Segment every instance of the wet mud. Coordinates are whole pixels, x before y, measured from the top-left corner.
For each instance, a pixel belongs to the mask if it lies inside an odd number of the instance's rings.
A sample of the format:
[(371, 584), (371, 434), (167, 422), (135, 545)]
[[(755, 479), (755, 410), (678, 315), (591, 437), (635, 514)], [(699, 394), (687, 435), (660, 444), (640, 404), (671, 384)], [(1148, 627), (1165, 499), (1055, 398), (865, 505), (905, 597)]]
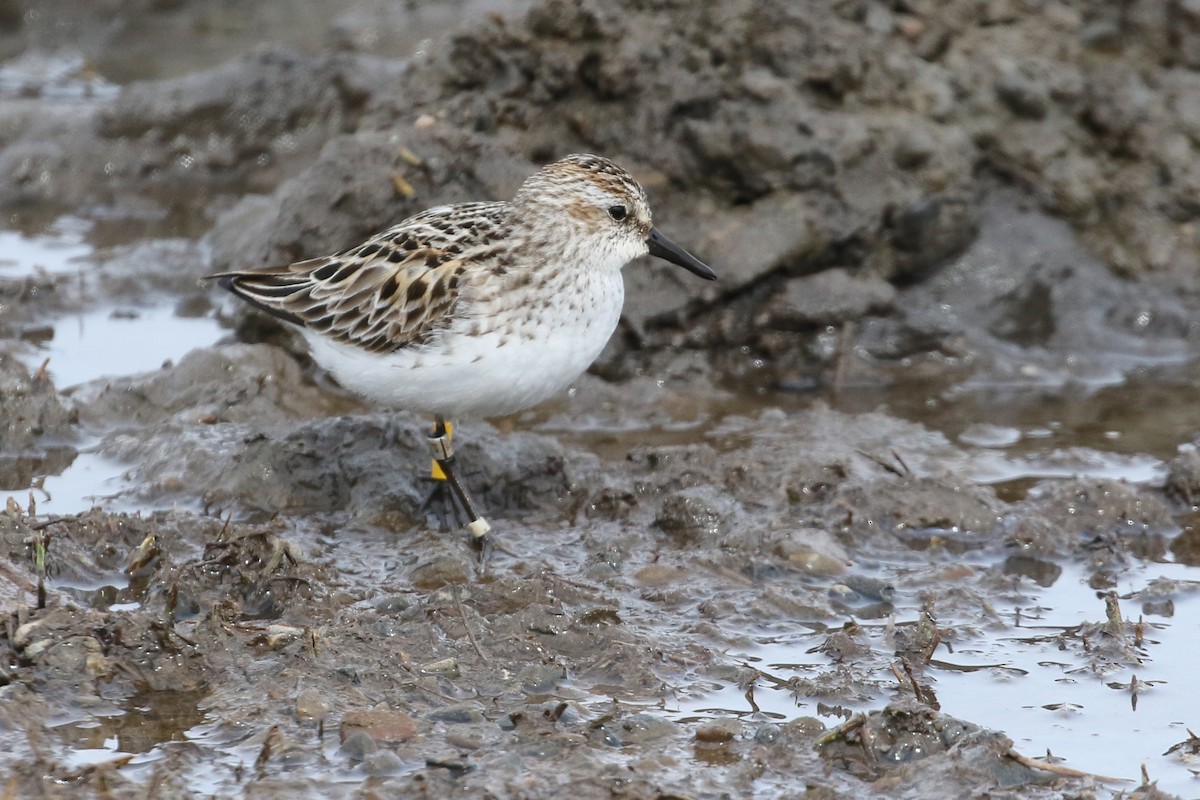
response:
[[(252, 14), (201, 2), (93, 4), (0, 1), (0, 496), (0, 611), (0, 784), (10, 797), (713, 797), (1192, 797), (1199, 746), (1190, 677), (1197, 623), (1200, 433), (1196, 421), (1200, 237), (1200, 18), (1189, 4), (658, 2), (263, 3)], [(436, 203), (507, 197), (538, 164), (575, 150), (600, 152), (628, 166), (650, 191), (658, 226), (714, 266), (721, 280), (706, 286), (647, 261), (626, 267), (627, 310), (608, 350), (565, 396), (503, 421), (462, 420), (456, 441), (467, 481), (497, 533), (484, 554), (429, 506), (428, 419), (362, 404), (311, 364), (298, 337), (200, 282), (211, 271), (324, 255)]]

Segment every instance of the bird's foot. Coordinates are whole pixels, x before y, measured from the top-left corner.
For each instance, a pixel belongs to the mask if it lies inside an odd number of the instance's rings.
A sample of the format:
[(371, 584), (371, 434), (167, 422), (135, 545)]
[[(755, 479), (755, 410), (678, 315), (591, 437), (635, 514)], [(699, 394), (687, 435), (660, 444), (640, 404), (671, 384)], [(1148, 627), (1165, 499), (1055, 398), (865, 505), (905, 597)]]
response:
[(424, 517), (432, 526), (442, 530), (458, 530), (466, 526), (470, 521), (466, 516), (463, 508), (445, 479), (427, 478), (431, 485), (429, 490), (417, 511), (418, 515)]

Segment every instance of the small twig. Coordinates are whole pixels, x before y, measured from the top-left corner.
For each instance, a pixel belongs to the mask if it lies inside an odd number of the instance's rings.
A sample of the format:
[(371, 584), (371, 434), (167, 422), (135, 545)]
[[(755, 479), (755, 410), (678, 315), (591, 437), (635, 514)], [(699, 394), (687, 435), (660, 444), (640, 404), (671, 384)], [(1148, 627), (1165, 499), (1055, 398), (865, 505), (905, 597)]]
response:
[(1130, 780), (1081, 771), (1066, 766), (1053, 764), (1026, 756), (1010, 749), (1005, 756), (1029, 768), (1044, 771), (1071, 778), (1091, 778), (1105, 782), (1131, 782)]
[(228, 536), (232, 517), (232, 511), (228, 512), (225, 520), (221, 528), (216, 537), (216, 542), (221, 542), (226, 541)]
[(465, 610), (462, 603), (459, 592), (456, 588), (453, 594), (456, 606), (465, 628), (468, 639), (479, 656), (486, 665), (492, 663), (480, 646), (465, 615)]
[(48, 380), (47, 370), (51, 359), (47, 357), (31, 377), (31, 382), (38, 384), (45, 382)]
[(54, 517), (34, 523), (33, 521), (27, 525), (32, 530), (41, 530), (55, 524), (65, 523), (77, 520), (78, 516), (70, 516), (66, 517)]

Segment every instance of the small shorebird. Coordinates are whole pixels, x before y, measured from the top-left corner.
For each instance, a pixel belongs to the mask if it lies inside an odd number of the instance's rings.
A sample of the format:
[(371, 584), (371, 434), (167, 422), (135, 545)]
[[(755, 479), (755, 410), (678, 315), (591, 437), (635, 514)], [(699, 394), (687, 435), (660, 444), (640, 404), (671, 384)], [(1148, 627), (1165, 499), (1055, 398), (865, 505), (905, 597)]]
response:
[(570, 155), (530, 175), (511, 201), (467, 203), (430, 208), (341, 253), (282, 266), (217, 274), (220, 285), (261, 310), (299, 327), (315, 360), (347, 388), (376, 403), (434, 414), (436, 422), (430, 441), (435, 477), (445, 481), (466, 513), (470, 532), (480, 538), (489, 531), (456, 475), (448, 419), (503, 416), (534, 405), (562, 391), (597, 358), (618, 324), (625, 296), (621, 270), (630, 260), (648, 253), (678, 265), (702, 278), (716, 280), (712, 269), (654, 229), (645, 192), (629, 173), (608, 159), (593, 155)]

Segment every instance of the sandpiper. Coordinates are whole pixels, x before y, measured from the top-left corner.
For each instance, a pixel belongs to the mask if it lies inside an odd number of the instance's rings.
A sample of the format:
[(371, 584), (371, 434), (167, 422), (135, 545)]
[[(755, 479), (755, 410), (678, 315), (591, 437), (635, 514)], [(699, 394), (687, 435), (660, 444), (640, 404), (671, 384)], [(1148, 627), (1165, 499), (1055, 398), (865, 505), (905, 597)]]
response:
[(276, 267), (213, 274), (223, 287), (263, 311), (299, 327), (315, 360), (345, 387), (378, 404), (433, 414), (436, 421), (430, 444), (435, 463), (433, 477), (444, 479), (468, 516), (467, 529), (478, 538), (490, 531), (456, 476), (448, 419), (504, 416), (537, 404), (563, 390), (597, 358), (619, 322), (625, 294), (621, 270), (630, 260), (649, 253), (711, 281), (717, 277), (708, 266), (653, 228), (645, 191), (629, 173), (605, 157), (578, 153), (549, 164), (528, 178), (510, 201), (465, 203), (435, 207), (411, 217), (356, 246), (336, 254)]

